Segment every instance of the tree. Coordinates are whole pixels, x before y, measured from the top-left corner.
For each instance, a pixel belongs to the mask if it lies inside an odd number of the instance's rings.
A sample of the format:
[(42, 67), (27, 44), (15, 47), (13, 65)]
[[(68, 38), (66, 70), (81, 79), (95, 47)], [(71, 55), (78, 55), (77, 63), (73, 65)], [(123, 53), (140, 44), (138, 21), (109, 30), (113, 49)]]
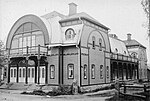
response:
[(4, 67), (5, 63), (4, 48), (4, 45), (2, 41), (0, 39), (0, 67)]

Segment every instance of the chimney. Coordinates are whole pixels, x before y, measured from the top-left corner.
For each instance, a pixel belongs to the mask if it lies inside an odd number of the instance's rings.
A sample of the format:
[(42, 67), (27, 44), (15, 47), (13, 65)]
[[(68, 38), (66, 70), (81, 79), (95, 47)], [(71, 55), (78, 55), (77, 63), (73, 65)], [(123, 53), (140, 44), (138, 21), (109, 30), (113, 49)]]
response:
[(129, 32), (127, 35), (127, 40), (130, 41), (131, 39), (131, 34)]
[(77, 13), (77, 5), (74, 3), (69, 3), (69, 16), (73, 15)]

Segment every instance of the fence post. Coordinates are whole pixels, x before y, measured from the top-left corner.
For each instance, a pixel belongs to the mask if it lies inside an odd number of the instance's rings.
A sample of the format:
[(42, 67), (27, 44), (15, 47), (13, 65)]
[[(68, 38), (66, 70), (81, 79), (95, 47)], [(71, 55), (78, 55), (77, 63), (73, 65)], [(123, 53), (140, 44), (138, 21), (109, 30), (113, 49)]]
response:
[(126, 93), (126, 85), (124, 83), (124, 93)]
[(144, 85), (144, 92), (146, 92), (146, 85)]

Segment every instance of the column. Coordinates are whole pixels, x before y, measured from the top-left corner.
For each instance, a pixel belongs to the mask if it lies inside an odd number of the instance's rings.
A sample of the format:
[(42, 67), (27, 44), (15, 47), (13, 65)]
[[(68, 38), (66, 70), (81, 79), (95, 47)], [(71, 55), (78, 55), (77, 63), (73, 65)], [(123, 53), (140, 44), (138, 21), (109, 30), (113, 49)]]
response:
[[(46, 60), (45, 65), (45, 83), (48, 84), (48, 62)], [(47, 58), (46, 57), (46, 59), (47, 59)]]
[(37, 83), (40, 84), (40, 45), (38, 45), (38, 54), (37, 58), (38, 62), (38, 67), (37, 65), (38, 69), (37, 67), (38, 72), (36, 73), (38, 73), (38, 77), (36, 78), (38, 78)]

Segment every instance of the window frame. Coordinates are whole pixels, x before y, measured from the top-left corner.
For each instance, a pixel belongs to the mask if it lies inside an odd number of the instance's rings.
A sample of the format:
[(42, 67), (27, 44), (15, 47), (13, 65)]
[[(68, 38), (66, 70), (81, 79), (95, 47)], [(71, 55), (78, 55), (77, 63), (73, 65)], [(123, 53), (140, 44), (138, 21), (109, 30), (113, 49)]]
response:
[[(73, 29), (72, 28), (68, 28), (65, 32), (65, 40), (74, 40), (76, 34), (75, 33)], [(72, 33), (71, 34), (71, 32), (72, 32)]]
[[(71, 64), (71, 63), (67, 65), (67, 69), (68, 79), (74, 79), (74, 64)], [(72, 76), (69, 76), (71, 73), (72, 70)], [(70, 71), (70, 67), (71, 65), (72, 69)]]

